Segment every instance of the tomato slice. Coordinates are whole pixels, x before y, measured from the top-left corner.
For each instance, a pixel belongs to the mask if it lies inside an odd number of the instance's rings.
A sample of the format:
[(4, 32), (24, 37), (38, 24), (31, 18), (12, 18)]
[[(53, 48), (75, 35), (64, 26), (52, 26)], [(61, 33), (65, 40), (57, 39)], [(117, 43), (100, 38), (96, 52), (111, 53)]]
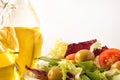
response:
[(75, 60), (75, 53), (71, 54), (70, 54), (66, 56), (66, 60)]
[(99, 56), (99, 62), (100, 66), (104, 67), (106, 69), (110, 69), (111, 65), (116, 62), (120, 60), (120, 50), (119, 49), (111, 48), (109, 49), (108, 49), (102, 52)]

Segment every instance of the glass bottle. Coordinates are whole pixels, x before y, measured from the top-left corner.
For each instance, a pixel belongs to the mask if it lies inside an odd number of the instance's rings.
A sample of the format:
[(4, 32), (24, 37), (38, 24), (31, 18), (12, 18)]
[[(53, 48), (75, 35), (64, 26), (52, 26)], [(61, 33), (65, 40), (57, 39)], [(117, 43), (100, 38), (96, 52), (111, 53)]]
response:
[[(16, 65), (17, 63), (17, 69), (20, 75), (20, 79), (24, 78), (24, 75), (27, 71), (25, 67), (26, 66), (32, 67), (36, 67), (35, 63), (38, 61), (33, 59), (35, 58), (39, 58), (41, 54), (43, 38), (42, 35), (40, 28), (40, 24), (39, 19), (35, 10), (34, 11), (34, 7), (32, 5), (31, 0), (14, 0), (15, 4), (15, 9), (12, 9), (12, 11), (9, 21), (6, 17), (5, 19), (6, 20), (2, 22), (8, 23), (3, 25), (3, 28), (8, 28), (13, 29), (9, 31), (12, 31), (13, 30), (15, 34), (15, 36), (18, 42), (18, 56), (14, 59)], [(18, 80), (17, 78), (16, 80)]]
[(0, 37), (1, 35), (0, 40), (0, 44), (1, 44), (3, 49), (6, 50), (7, 49), (8, 51), (8, 48), (11, 52), (12, 51), (18, 52), (19, 48), (18, 43), (15, 32), (13, 27), (12, 20), (12, 12), (15, 8), (14, 4), (14, 0), (0, 0), (0, 5), (1, 3), (0, 9), (1, 7), (0, 14)]
[(19, 72), (20, 70), (20, 76), (23, 77), (25, 72), (27, 71), (25, 67), (26, 65), (33, 68), (33, 67), (35, 68), (36, 67), (35, 63), (38, 61), (33, 58), (39, 58), (41, 54), (42, 44), (43, 39), (42, 34), (40, 30), (40, 24), (39, 19), (35, 10), (33, 6), (32, 5), (32, 1), (34, 0), (16, 0), (16, 10), (14, 11), (13, 20), (14, 18), (13, 24), (17, 37), (19, 45), (19, 52), (18, 56), (16, 60), (16, 62), (18, 65), (20, 69)]
[(19, 80), (19, 76), (17, 72), (17, 70), (15, 66), (15, 58), (17, 57), (15, 53), (19, 51), (19, 47), (18, 42), (15, 31), (13, 27), (11, 19), (12, 17), (12, 10), (14, 10), (14, 5), (13, 0), (0, 0), (0, 79), (3, 80)]

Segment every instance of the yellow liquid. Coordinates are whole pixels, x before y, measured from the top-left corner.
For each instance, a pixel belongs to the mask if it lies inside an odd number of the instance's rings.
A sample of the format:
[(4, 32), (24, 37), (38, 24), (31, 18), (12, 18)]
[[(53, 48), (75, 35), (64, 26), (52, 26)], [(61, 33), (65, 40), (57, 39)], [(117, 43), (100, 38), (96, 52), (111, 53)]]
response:
[[(24, 75), (27, 71), (25, 67), (26, 65), (30, 67), (35, 67), (36, 60), (35, 62), (34, 58), (36, 58), (40, 57), (41, 53), (42, 44), (43, 40), (42, 35), (40, 31), (40, 28), (38, 27), (14, 27), (14, 28), (16, 35), (19, 45), (19, 51), (18, 56), (14, 59), (13, 59), (15, 63), (18, 63), (16, 64), (20, 67), (16, 69), (16, 66), (13, 64), (7, 67), (6, 66), (1, 68), (0, 69), (0, 80), (25, 80), (23, 79)], [(10, 44), (12, 44), (15, 42), (10, 42)], [(5, 28), (9, 28), (11, 27), (7, 27)], [(6, 74), (10, 74), (10, 76), (8, 75)], [(4, 76), (2, 75), (5, 74)]]
[(20, 73), (21, 75), (19, 76), (23, 76), (24, 74), (27, 70), (25, 68), (26, 65), (30, 67), (35, 67), (36, 60), (35, 62), (34, 58), (39, 58), (41, 54), (42, 42), (43, 40), (41, 32), (40, 33), (40, 28), (38, 27), (28, 27), (30, 28), (26, 27), (16, 27), (14, 28), (16, 33), (16, 34), (19, 44), (19, 50), (18, 59), (17, 57), (16, 62), (20, 68)]
[(0, 52), (0, 80), (19, 80), (19, 76), (17, 70), (15, 66), (15, 64), (10, 53), (8, 52)]

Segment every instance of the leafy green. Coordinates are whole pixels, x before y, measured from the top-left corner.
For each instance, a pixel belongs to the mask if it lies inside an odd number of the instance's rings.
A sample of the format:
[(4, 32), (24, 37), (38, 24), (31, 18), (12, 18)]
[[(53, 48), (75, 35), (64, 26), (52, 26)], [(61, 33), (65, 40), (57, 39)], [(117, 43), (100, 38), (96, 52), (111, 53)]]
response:
[(34, 58), (37, 59), (44, 60), (45, 61), (54, 63), (58, 63), (58, 61), (62, 61), (60, 59), (50, 58), (43, 56), (42, 56), (38, 58)]
[(51, 49), (51, 50), (49, 54), (54, 58), (58, 58), (56, 59), (63, 58), (64, 58), (65, 54), (67, 49), (68, 43), (65, 42), (60, 39), (61, 40), (57, 40), (54, 46), (54, 49)]
[(82, 71), (82, 68), (77, 68), (74, 63), (73, 61), (69, 60), (65, 60), (61, 61), (59, 66), (61, 67), (63, 76), (62, 80), (66, 80), (67, 76), (67, 72), (69, 72), (73, 74), (74, 74), (76, 79), (79, 80), (80, 77), (79, 77)]
[(62, 76), (63, 74), (62, 80), (66, 80), (67, 76), (67, 61), (65, 60), (60, 62), (60, 67), (62, 70)]
[(107, 79), (106, 75), (101, 73), (100, 71), (94, 63), (93, 61), (86, 61), (82, 62), (80, 62), (80, 63), (75, 65), (78, 67), (82, 67), (83, 71), (82, 74), (83, 74), (90, 78), (90, 80), (107, 80)]
[(96, 49), (101, 49), (102, 47), (100, 42), (98, 41), (94, 43), (90, 46), (90, 51), (93, 52), (95, 48)]
[(100, 74), (99, 70), (96, 70), (92, 72), (90, 71), (86, 71), (86, 75), (92, 80), (100, 80), (100, 75), (98, 74)]
[(82, 80), (90, 80), (89, 77), (86, 76), (86, 75), (82, 75), (80, 76)]
[(60, 66), (60, 67), (62, 71), (62, 76), (63, 74), (62, 79), (62, 80), (66, 80), (68, 77), (67, 73), (69, 72), (74, 75), (75, 75), (75, 80), (112, 80), (110, 79), (115, 80), (119, 80), (115, 78), (120, 76), (116, 76), (120, 74), (120, 70), (116, 69), (105, 71), (104, 68), (100, 67), (102, 68), (98, 68), (93, 61), (84, 61), (77, 64), (74, 64), (76, 63), (72, 60), (60, 59), (50, 58), (42, 56), (39, 58), (35, 58), (41, 60), (48, 62), (48, 65), (45, 65), (42, 69), (46, 71), (48, 71), (54, 66)]
[(102, 73), (100, 73), (100, 79), (103, 80), (109, 80), (107, 77), (106, 73), (104, 72)]
[(120, 70), (116, 69), (110, 69), (112, 70), (105, 71), (105, 72), (108, 77), (111, 77), (115, 75), (120, 74)]
[(116, 75), (115, 74), (112, 78), (112, 80), (120, 80), (120, 74)]
[(97, 67), (96, 66), (93, 61), (83, 61), (85, 62), (81, 62), (75, 65), (78, 67), (82, 67), (84, 71), (88, 70), (86, 71), (92, 71), (96, 70)]
[(34, 58), (37, 59), (42, 60), (48, 62), (50, 64), (42, 66), (42, 70), (43, 69), (46, 71), (48, 71), (52, 68), (50, 67), (57, 66), (61, 60), (59, 59), (50, 58), (43, 56), (42, 56), (38, 58)]

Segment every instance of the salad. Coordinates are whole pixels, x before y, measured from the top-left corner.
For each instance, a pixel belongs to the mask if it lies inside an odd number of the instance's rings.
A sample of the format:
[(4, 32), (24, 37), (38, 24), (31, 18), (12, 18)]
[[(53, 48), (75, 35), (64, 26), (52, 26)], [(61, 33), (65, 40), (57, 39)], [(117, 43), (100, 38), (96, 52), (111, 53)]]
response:
[(41, 63), (39, 68), (31, 68), (28, 66), (26, 66), (26, 68), (29, 72), (33, 74), (32, 76), (37, 78), (40, 80), (120, 80), (120, 50), (116, 48), (110, 48), (107, 46), (106, 45), (102, 46), (102, 44), (96, 39), (92, 39), (94, 40), (90, 40), (76, 43), (69, 43), (62, 41), (57, 41), (55, 45), (55, 48), (51, 50), (48, 56), (42, 56), (39, 58), (35, 58), (38, 59)]

